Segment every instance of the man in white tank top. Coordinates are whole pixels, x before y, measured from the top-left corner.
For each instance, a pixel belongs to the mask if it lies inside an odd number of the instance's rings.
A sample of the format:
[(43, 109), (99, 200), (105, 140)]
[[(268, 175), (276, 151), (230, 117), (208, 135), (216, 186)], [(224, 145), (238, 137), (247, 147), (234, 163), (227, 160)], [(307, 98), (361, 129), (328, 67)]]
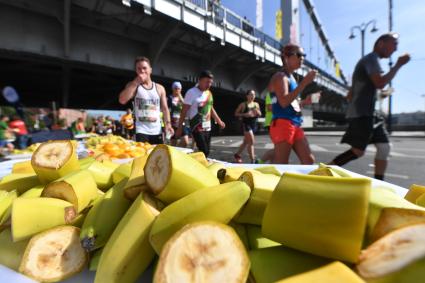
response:
[(119, 96), (119, 103), (124, 104), (133, 99), (135, 122), (136, 141), (144, 142), (148, 142), (151, 144), (163, 144), (163, 135), (161, 125), (161, 119), (160, 112), (163, 112), (163, 118), (166, 132), (172, 135), (174, 131), (171, 125), (169, 109), (167, 105), (165, 88), (161, 85), (154, 82), (151, 79), (152, 68), (149, 59), (145, 57), (137, 57), (135, 60), (135, 70), (137, 75), (133, 81), (129, 82)]

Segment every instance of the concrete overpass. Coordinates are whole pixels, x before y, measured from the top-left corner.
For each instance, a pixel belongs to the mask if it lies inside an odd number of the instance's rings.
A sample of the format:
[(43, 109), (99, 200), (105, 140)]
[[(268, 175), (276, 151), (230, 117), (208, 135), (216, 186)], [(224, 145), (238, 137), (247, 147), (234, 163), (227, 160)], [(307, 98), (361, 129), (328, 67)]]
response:
[[(124, 109), (117, 101), (117, 94), (134, 75), (133, 64), (135, 56), (142, 55), (150, 57), (153, 65), (154, 79), (169, 89), (172, 81), (180, 80), (186, 90), (193, 85), (200, 70), (208, 68), (215, 73), (214, 91), (217, 110), (231, 122), (236, 105), (242, 100), (244, 91), (251, 88), (264, 95), (269, 78), (280, 66), (279, 43), (269, 36), (258, 31), (238, 15), (220, 6), (208, 6), (206, 0), (148, 0), (129, 1), (109, 0), (37, 0), (18, 0), (12, 1), (0, 0), (0, 85), (13, 85), (22, 97), (23, 104), (30, 106), (48, 106), (51, 101), (56, 101), (58, 106), (71, 108)], [(320, 71), (319, 79), (303, 95), (319, 89), (323, 90), (322, 101), (314, 110), (317, 116), (323, 113), (335, 120), (341, 119), (344, 112), (345, 102), (342, 96), (346, 90), (345, 84), (324, 71)], [(307, 62), (305, 67), (299, 72), (299, 77), (315, 66)]]

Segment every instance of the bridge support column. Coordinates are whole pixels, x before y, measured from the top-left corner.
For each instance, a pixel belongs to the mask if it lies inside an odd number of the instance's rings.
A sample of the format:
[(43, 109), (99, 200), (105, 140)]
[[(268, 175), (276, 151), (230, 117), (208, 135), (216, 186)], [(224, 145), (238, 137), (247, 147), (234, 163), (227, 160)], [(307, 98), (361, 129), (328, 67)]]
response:
[(69, 103), (70, 89), (70, 73), (71, 75), (70, 67), (68, 66), (63, 66), (62, 69), (62, 95), (59, 100), (61, 105), (61, 107), (67, 108)]

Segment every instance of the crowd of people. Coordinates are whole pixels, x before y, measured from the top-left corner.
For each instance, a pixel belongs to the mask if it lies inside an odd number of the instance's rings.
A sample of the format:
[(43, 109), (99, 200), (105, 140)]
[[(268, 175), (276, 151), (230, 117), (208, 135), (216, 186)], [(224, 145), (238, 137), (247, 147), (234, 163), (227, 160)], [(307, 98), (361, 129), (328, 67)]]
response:
[[(71, 124), (70, 129), (74, 135), (89, 133), (121, 135), (128, 139), (155, 144), (167, 143), (187, 148), (190, 137), (196, 147), (208, 157), (210, 152), (212, 120), (221, 129), (227, 127), (215, 109), (213, 94), (210, 89), (214, 80), (214, 76), (211, 71), (205, 70), (199, 74), (197, 83), (183, 94), (182, 84), (177, 81), (172, 84), (171, 94), (167, 96), (165, 87), (151, 79), (152, 69), (150, 60), (146, 57), (136, 57), (135, 62), (135, 76), (119, 94), (119, 102), (124, 105), (131, 102), (133, 109), (128, 108), (119, 121), (109, 116), (100, 116), (93, 118), (89, 126), (83, 118), (79, 118)], [(233, 156), (236, 163), (243, 163), (242, 154), (246, 148), (251, 163), (262, 163), (287, 164), (292, 150), (296, 154), (301, 164), (312, 164), (316, 161), (302, 128), (302, 108), (312, 103), (312, 95), (308, 95), (303, 101), (299, 96), (314, 80), (317, 74), (317, 70), (311, 70), (298, 83), (293, 75), (295, 71), (301, 67), (306, 56), (302, 47), (296, 44), (287, 44), (281, 49), (282, 68), (270, 78), (265, 103), (265, 126), (275, 147), (269, 150), (260, 158), (255, 153), (255, 134), (257, 127), (257, 119), (263, 115), (259, 105), (255, 100), (256, 94), (254, 90), (247, 90), (245, 101), (238, 105), (234, 113), (235, 119), (239, 120), (243, 134), (243, 141)], [(349, 104), (347, 115), (349, 126), (341, 141), (350, 145), (350, 149), (334, 158), (329, 164), (343, 165), (363, 155), (367, 145), (372, 143), (376, 146), (375, 167), (375, 178), (383, 179), (390, 150), (390, 143), (383, 118), (376, 115), (375, 108), (377, 90), (385, 87), (394, 77), (399, 69), (411, 59), (408, 53), (399, 57), (395, 65), (384, 75), (378, 59), (389, 57), (396, 51), (399, 35), (395, 33), (385, 33), (376, 40), (373, 51), (360, 59), (355, 68), (351, 87), (347, 96)], [(28, 139), (28, 131), (19, 116), (14, 116), (10, 119), (6, 116), (0, 116), (0, 149), (11, 150), (15, 147), (22, 148), (26, 146)], [(38, 119), (39, 123), (34, 123), (33, 128), (41, 127), (41, 121), (48, 127), (48, 116), (44, 115), (42, 119)], [(14, 145), (10, 140), (14, 136)]]

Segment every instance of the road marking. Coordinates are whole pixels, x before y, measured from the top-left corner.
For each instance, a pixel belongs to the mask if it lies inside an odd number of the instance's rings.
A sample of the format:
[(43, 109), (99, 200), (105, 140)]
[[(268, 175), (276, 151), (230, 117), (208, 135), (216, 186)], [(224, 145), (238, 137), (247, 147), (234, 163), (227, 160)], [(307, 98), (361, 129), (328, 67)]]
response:
[[(407, 179), (405, 180), (410, 179), (410, 177), (406, 175), (402, 175), (390, 173), (385, 173), (385, 176), (394, 177), (394, 178)], [(375, 173), (372, 171), (368, 171), (365, 173), (373, 175)]]
[(233, 153), (232, 151), (220, 151), (220, 153), (230, 154), (234, 154)]
[(328, 152), (328, 150), (323, 147), (319, 146), (316, 144), (310, 144), (310, 148), (312, 151), (323, 152)]
[(224, 144), (226, 142), (222, 139), (218, 139), (211, 141), (211, 144), (215, 144), (220, 143)]
[(273, 149), (274, 147), (275, 146), (271, 143), (267, 143), (264, 145), (264, 149)]
[(236, 142), (235, 142), (228, 145), (225, 147), (236, 147), (240, 145), (241, 144), (243, 143), (240, 141)]

